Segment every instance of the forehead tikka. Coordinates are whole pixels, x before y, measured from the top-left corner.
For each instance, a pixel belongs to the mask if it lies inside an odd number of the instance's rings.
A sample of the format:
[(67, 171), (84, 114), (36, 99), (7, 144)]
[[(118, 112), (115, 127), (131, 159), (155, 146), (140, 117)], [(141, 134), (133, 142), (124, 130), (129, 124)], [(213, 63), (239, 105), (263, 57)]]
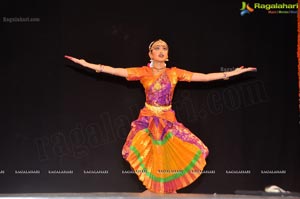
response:
[(155, 43), (160, 42), (164, 42), (162, 43), (166, 44), (167, 47), (167, 45), (166, 42), (162, 41), (164, 40), (158, 39), (160, 40), (153, 41), (151, 42), (148, 48), (149, 48), (150, 51), (151, 49), (154, 44)]

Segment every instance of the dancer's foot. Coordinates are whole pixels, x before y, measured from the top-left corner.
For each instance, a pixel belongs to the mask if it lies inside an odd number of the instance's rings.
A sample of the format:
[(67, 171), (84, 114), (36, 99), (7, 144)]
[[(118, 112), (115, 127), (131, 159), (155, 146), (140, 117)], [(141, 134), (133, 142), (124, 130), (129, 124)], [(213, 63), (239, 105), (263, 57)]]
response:
[(146, 190), (141, 193), (143, 194), (148, 194), (146, 195), (151, 194), (152, 194), (154, 193), (149, 190)]
[(176, 194), (177, 193), (176, 190), (172, 192), (170, 192), (170, 194), (174, 194), (175, 193)]

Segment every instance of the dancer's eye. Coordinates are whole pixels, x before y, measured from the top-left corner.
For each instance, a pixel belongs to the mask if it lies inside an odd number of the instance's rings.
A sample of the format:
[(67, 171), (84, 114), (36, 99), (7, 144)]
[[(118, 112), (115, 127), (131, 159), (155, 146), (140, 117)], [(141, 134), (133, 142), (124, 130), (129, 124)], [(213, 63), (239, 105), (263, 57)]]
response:
[(158, 46), (154, 46), (153, 49), (156, 50), (160, 50), (162, 47), (162, 50), (167, 51), (168, 51), (168, 47), (167, 46), (163, 46), (157, 45)]

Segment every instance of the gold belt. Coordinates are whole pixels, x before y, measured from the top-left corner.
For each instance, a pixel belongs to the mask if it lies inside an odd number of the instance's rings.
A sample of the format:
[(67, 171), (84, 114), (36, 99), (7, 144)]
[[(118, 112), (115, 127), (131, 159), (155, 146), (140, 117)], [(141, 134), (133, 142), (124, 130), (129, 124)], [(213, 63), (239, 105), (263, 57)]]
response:
[(171, 110), (172, 105), (164, 106), (154, 106), (147, 103), (145, 103), (145, 107), (152, 111), (153, 112), (157, 114), (164, 112), (162, 111), (167, 111)]

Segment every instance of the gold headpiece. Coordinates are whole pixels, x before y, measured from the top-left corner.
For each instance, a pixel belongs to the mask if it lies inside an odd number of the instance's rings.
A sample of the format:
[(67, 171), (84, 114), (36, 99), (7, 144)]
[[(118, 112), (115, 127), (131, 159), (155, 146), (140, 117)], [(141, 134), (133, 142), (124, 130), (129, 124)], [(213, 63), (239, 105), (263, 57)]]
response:
[(148, 48), (149, 48), (150, 51), (154, 43), (159, 42), (157, 41), (161, 41), (165, 43), (167, 43), (161, 39), (157, 39), (159, 40), (155, 40), (151, 42)]

